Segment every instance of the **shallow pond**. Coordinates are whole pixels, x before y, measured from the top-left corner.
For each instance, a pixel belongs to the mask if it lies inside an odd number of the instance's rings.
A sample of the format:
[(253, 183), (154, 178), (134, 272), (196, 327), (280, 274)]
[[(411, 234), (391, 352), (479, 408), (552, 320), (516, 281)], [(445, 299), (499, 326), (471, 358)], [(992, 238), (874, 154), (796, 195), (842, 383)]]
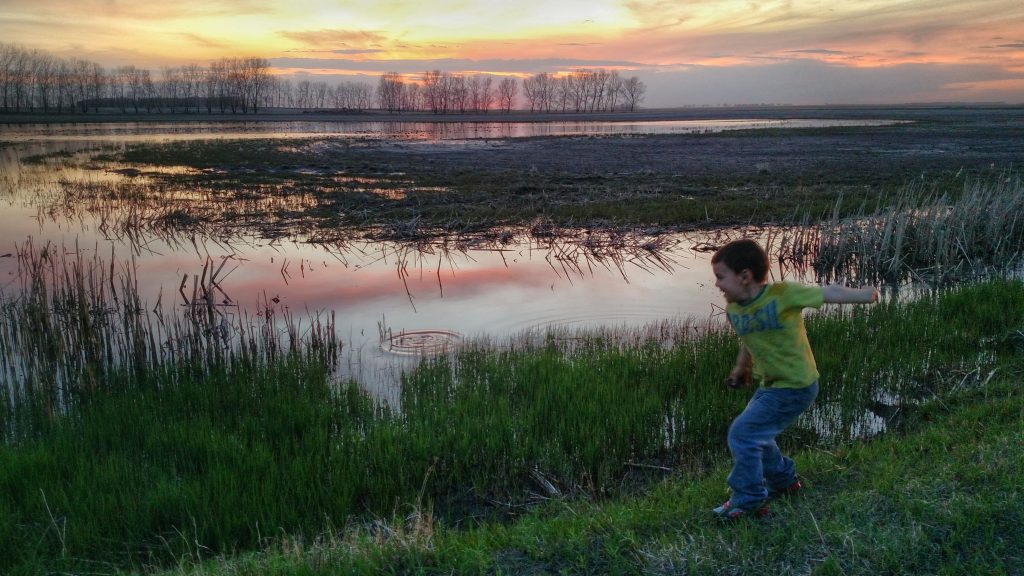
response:
[(601, 327), (633, 329), (664, 320), (716, 317), (723, 298), (714, 287), (707, 250), (723, 232), (694, 233), (663, 238), (656, 256), (642, 249), (590, 252), (555, 241), (513, 235), (498, 245), (444, 247), (361, 241), (316, 245), (300, 233), (271, 241), (256, 234), (214, 239), (200, 235), (170, 237), (141, 231), (131, 236), (111, 234), (102, 216), (59, 204), (61, 180), (114, 183), (125, 182), (132, 176), (106, 169), (67, 168), (57, 159), (40, 163), (21, 162), (32, 154), (74, 153), (85, 148), (142, 140), (324, 136), (455, 141), (478, 138), (713, 131), (741, 128), (846, 125), (846, 121), (717, 120), (704, 122), (564, 123), (316, 123), (80, 124), (5, 128), (0, 139), (16, 143), (0, 150), (0, 284), (7, 294), (18, 290), (16, 250), (30, 241), (36, 250), (48, 244), (90, 260), (95, 255), (137, 267), (140, 295), (148, 302), (175, 300), (181, 306), (189, 299), (187, 287), (211, 265), (216, 267), (223, 300), (218, 308), (229, 322), (272, 303), (301, 322), (320, 312), (333, 312), (343, 346), (341, 376), (352, 377), (384, 396), (391, 396), (398, 372), (423, 354), (436, 353), (471, 337), (497, 342), (550, 328), (585, 329)]
[(109, 140), (118, 142), (183, 140), (201, 138), (231, 139), (246, 138), (297, 138), (328, 136), (360, 138), (418, 140), (456, 140), (553, 136), (604, 136), (658, 134), (695, 134), (737, 130), (777, 128), (813, 128), (859, 126), (882, 126), (904, 123), (900, 120), (846, 119), (717, 119), (713, 120), (601, 121), (509, 122), (417, 122), (391, 121), (341, 122), (306, 121), (270, 122), (179, 122), (171, 123), (149, 122), (37, 124), (7, 125), (0, 130), (0, 141), (19, 142), (94, 140)]

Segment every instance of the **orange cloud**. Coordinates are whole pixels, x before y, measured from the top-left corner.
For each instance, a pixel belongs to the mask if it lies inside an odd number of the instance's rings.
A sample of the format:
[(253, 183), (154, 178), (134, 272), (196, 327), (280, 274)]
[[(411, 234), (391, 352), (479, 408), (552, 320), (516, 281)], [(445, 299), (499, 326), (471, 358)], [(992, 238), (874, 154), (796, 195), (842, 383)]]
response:
[(376, 31), (360, 30), (321, 29), (319, 30), (297, 31), (282, 31), (277, 33), (281, 36), (315, 48), (332, 49), (341, 46), (347, 47), (352, 46), (363, 48), (379, 48), (390, 43), (391, 39), (383, 33)]
[[(161, 3), (100, 0), (5, 0), (0, 20), (0, 38), (63, 57), (97, 60), (105, 66), (132, 64), (145, 68), (211, 61), (221, 57), (255, 55), (273, 60), (279, 72), (370, 76), (389, 71), (411, 74), (434, 68), (455, 73), (478, 72), (520, 76), (596, 66), (647, 75), (689, 71), (696, 67), (768, 67), (787, 62), (818, 62), (831, 70), (894, 69), (901, 66), (973, 66), (986, 71), (975, 80), (991, 81), (991, 67), (1016, 75), (1024, 65), (1024, 5), (1018, 0), (867, 0), (851, 3), (825, 3), (818, 0), (565, 0), (555, 4), (525, 0), (515, 3), (498, 0), (438, 0), (434, 2), (351, 0), (342, 3), (319, 0), (185, 0)], [(313, 58), (286, 58), (304, 54)]]

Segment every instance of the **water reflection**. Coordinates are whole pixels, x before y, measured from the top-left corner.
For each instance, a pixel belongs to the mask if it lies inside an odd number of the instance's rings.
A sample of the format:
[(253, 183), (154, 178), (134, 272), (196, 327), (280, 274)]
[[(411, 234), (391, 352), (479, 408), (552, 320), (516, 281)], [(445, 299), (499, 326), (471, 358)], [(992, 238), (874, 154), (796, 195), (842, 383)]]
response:
[[(217, 317), (216, 326), (237, 326), (253, 315), (308, 318), (329, 310), (343, 346), (338, 376), (356, 379), (385, 397), (392, 396), (398, 373), (423, 355), (441, 352), (463, 339), (485, 338), (498, 342), (523, 333), (538, 333), (548, 328), (634, 328), (670, 319), (707, 318), (719, 314), (721, 301), (708, 265), (708, 251), (733, 236), (767, 233), (745, 229), (651, 236), (640, 232), (556, 230), (540, 226), (435, 236), (410, 233), (408, 242), (396, 240), (397, 231), (319, 229), (276, 216), (314, 208), (320, 199), (297, 194), (261, 193), (257, 185), (227, 193), (195, 187), (169, 188), (148, 168), (89, 164), (90, 152), (138, 139), (253, 136), (278, 138), (286, 128), (296, 137), (340, 128), (335, 124), (257, 125), (85, 125), (20, 128), (4, 132), (4, 139), (22, 139), (19, 146), (0, 149), (0, 180), (6, 204), (0, 218), (0, 254), (14, 253), (28, 242), (111, 263), (111, 275), (130, 276), (147, 310), (163, 302), (187, 313), (200, 304)], [(620, 133), (624, 130), (707, 130), (690, 122), (649, 123), (435, 124), (346, 125), (344, 134), (425, 139), (500, 137), (573, 133)], [(402, 173), (373, 178), (351, 177), (344, 183), (377, 195), (393, 194), (394, 184), (407, 184)], [(16, 258), (0, 258), (0, 286), (7, 294), (18, 290)], [(751, 127), (739, 121), (713, 121), (715, 127)], [(780, 265), (772, 272), (775, 279), (796, 273)]]
[[(149, 251), (133, 256), (119, 243), (59, 247), (89, 260), (94, 256), (118, 260), (114, 272), (119, 278), (123, 267), (132, 266), (144, 309), (153, 310), (161, 302), (183, 314), (207, 309), (214, 316), (208, 324), (223, 330), (246, 323), (246, 318), (296, 320), (298, 334), (309, 328), (309, 318), (326, 311), (332, 314), (340, 343), (338, 377), (358, 380), (380, 397), (395, 401), (400, 372), (412, 367), (422, 355), (442, 353), (466, 339), (486, 339), (498, 345), (528, 333), (540, 338), (550, 329), (634, 329), (668, 320), (707, 319), (718, 313), (722, 298), (713, 285), (707, 253), (692, 248), (715, 238), (699, 234), (674, 236), (661, 257), (671, 268), (648, 267), (626, 262), (603, 265), (592, 255), (592, 266), (553, 267), (554, 254), (567, 252), (533, 242), (511, 243), (500, 249), (479, 248), (462, 250), (373, 242), (325, 246), (296, 241), (278, 242), (254, 241), (246, 245), (223, 246), (199, 242), (189, 251), (151, 242)], [(17, 262), (0, 258), (0, 270), (10, 271)]]
[[(104, 239), (102, 231), (89, 226), (71, 227), (53, 221), (22, 218), (7, 238), (15, 245), (32, 236), (38, 246), (46, 239), (60, 251), (117, 262), (115, 273), (130, 265), (145, 309), (151, 309), (160, 301), (186, 311), (201, 303), (211, 303), (220, 320), (217, 325), (236, 326), (243, 317), (264, 314), (270, 309), (302, 319), (324, 310), (335, 314), (338, 336), (343, 346), (338, 376), (355, 378), (386, 397), (393, 388), (400, 370), (412, 365), (420, 353), (436, 353), (463, 337), (502, 340), (518, 333), (556, 327), (638, 326), (668, 318), (708, 317), (720, 298), (713, 286), (704, 253), (690, 249), (706, 238), (680, 235), (664, 240), (657, 258), (628, 258), (598, 251), (602, 245), (593, 241), (590, 252), (578, 245), (568, 246), (551, 237), (540, 241), (521, 235), (505, 237), (500, 245), (439, 245), (355, 240), (347, 243), (315, 244), (302, 239), (272, 240), (249, 237), (222, 244), (198, 236), (169, 242), (157, 235), (141, 232), (136, 242)], [(6, 280), (5, 293), (18, 289), (16, 259), (0, 257), (0, 272)]]
[(193, 139), (306, 138), (313, 136), (399, 140), (429, 140), (433, 141), (520, 138), (544, 136), (595, 136), (661, 134), (699, 134), (733, 130), (780, 128), (811, 128), (857, 126), (881, 126), (905, 123), (899, 120), (783, 119), (721, 119), (705, 120), (622, 121), (494, 122), (404, 122), (400, 121), (332, 122), (299, 121), (279, 122), (189, 122), (164, 123), (156, 122), (33, 124), (5, 126), (0, 140), (11, 142), (78, 141), (115, 141), (122, 142), (165, 141)]

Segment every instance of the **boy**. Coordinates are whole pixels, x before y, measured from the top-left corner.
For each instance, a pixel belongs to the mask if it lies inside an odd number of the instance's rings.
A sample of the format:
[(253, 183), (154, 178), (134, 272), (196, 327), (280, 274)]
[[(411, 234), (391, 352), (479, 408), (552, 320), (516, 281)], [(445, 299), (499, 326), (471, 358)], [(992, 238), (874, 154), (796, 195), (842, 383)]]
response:
[(803, 323), (802, 309), (808, 307), (817, 309), (824, 303), (875, 303), (879, 296), (873, 288), (856, 289), (839, 286), (806, 286), (789, 282), (767, 283), (768, 256), (755, 241), (744, 239), (728, 243), (714, 254), (711, 261), (718, 288), (727, 300), (726, 311), (730, 322), (741, 339), (740, 352), (726, 382), (732, 389), (750, 385), (751, 374), (759, 386), (746, 408), (733, 422), (728, 433), (728, 444), (735, 464), (727, 480), (732, 492), (731, 499), (712, 511), (718, 518), (733, 520), (746, 516), (761, 517), (769, 514), (765, 502), (771, 496), (793, 494), (802, 487), (796, 477), (794, 461), (782, 455), (775, 441), (776, 436), (810, 406), (817, 394), (819, 376)]

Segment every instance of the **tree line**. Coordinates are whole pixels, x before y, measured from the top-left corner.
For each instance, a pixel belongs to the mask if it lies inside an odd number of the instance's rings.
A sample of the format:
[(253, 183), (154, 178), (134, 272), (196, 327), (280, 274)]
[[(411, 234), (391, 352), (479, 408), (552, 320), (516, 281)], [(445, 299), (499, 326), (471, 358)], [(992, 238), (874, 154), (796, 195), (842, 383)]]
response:
[(436, 114), (482, 112), (495, 109), (506, 112), (512, 111), (521, 93), (521, 99), (531, 112), (562, 112), (635, 111), (646, 95), (646, 86), (638, 77), (622, 78), (616, 71), (579, 69), (564, 75), (542, 73), (522, 79), (521, 84), (513, 77), (505, 76), (495, 84), (493, 75), (459, 75), (436, 70), (426, 72), (416, 81), (411, 81), (396, 72), (385, 73), (379, 80), (377, 93), (379, 108), (393, 112), (408, 111), (429, 111)]
[(637, 109), (647, 89), (637, 77), (622, 78), (613, 70), (578, 70), (563, 75), (544, 73), (522, 79), (484, 74), (462, 75), (436, 70), (410, 77), (394, 72), (383, 73), (375, 88), (372, 83), (347, 81), (332, 84), (325, 81), (304, 79), (296, 81), (271, 75), (269, 61), (258, 57), (222, 58), (204, 67), (198, 64), (162, 68), (155, 72), (129, 65), (108, 68), (83, 59), (63, 59), (38, 50), (0, 42), (0, 112), (92, 113), (113, 110), (123, 113), (255, 113), (264, 108), (288, 108), (359, 111), (377, 108), (391, 112), (428, 111), (437, 114), (498, 111), (507, 113), (521, 105), (533, 112), (587, 112)]
[(229, 112), (254, 113), (267, 105), (275, 79), (270, 74), (269, 60), (254, 57), (220, 59), (205, 67), (195, 64), (178, 67), (162, 67), (156, 75), (150, 70), (128, 65), (107, 69), (96, 63), (81, 59), (61, 59), (42, 51), (26, 49), (16, 45), (0, 43), (0, 110), (7, 112), (42, 112), (87, 113), (112, 108), (123, 112)]

